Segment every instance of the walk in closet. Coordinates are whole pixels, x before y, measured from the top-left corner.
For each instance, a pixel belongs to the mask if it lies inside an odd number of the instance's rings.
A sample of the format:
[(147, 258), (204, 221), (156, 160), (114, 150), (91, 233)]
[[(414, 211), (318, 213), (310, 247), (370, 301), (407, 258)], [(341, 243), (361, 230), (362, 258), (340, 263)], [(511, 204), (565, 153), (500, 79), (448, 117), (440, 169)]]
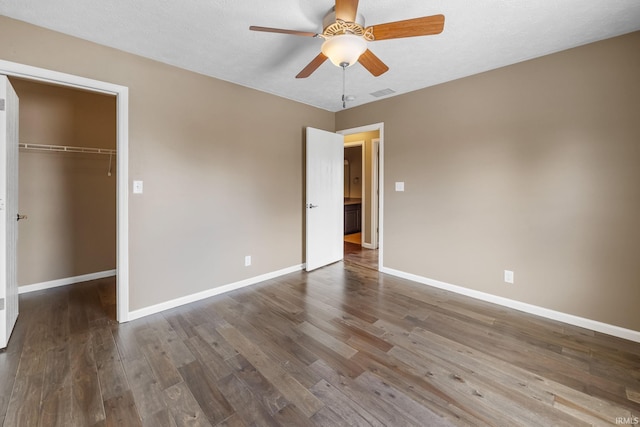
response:
[(18, 79), (10, 79), (20, 100), (19, 201), (20, 213), (28, 217), (19, 223), (18, 258), (18, 284), (23, 286), (71, 279), (75, 277), (116, 270), (116, 97)]

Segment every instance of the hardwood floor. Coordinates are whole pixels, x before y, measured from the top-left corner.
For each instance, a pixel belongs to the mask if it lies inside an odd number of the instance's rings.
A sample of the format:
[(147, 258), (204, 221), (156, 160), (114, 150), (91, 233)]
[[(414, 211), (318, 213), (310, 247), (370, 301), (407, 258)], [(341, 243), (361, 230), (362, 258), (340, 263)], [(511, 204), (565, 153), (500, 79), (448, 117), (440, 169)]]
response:
[(359, 245), (361, 245), (362, 241), (362, 233), (358, 232), (359, 233), (347, 234), (349, 235), (344, 235), (344, 241), (347, 242)]
[(365, 248), (360, 245), (345, 241), (344, 244), (344, 255), (343, 260), (345, 264), (353, 264), (358, 266), (375, 270), (378, 271), (378, 249), (374, 250)]
[(632, 424), (640, 414), (640, 344), (619, 339), (433, 289), (351, 264), (337, 263), (311, 273), (300, 272), (124, 324), (115, 323), (115, 287), (112, 279), (21, 295), (21, 314), (7, 351), (0, 353), (0, 418), (6, 426), (327, 426), (352, 425), (371, 426), (524, 425), (564, 426)]

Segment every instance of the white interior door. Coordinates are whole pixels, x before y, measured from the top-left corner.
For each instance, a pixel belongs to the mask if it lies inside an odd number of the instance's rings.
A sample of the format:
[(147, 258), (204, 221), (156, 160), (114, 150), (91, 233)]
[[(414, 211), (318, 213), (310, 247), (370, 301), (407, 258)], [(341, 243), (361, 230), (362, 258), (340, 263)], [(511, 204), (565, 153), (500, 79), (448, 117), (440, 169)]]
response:
[(18, 98), (6, 76), (0, 74), (0, 349), (6, 347), (18, 315), (17, 261), (16, 263), (17, 247), (18, 189)]
[(344, 168), (344, 137), (338, 134), (307, 127), (306, 132), (306, 270), (309, 271), (343, 259), (343, 198), (344, 182), (343, 178)]

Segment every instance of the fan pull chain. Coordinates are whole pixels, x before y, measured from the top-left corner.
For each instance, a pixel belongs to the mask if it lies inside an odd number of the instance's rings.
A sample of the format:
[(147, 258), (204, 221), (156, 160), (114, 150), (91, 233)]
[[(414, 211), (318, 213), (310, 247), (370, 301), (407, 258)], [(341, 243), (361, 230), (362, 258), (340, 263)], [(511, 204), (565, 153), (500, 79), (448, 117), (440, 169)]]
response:
[(342, 75), (343, 79), (342, 98), (342, 103), (343, 109), (346, 108), (346, 69), (348, 65), (347, 63), (341, 63), (342, 68), (343, 72)]

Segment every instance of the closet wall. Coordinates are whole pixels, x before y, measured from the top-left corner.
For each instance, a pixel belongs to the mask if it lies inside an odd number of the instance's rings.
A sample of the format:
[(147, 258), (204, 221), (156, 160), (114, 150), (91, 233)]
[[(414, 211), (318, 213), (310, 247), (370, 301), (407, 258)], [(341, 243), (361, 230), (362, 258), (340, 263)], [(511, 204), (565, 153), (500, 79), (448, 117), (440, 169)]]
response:
[[(21, 286), (116, 269), (116, 157), (111, 160), (111, 176), (108, 176), (109, 155), (45, 152), (21, 149), (19, 155), (19, 213), (28, 215), (28, 219), (19, 222), (18, 263), (18, 281)], [(116, 101), (114, 97), (16, 79), (10, 79), (20, 99), (20, 142), (24, 143), (109, 148), (116, 149)]]

